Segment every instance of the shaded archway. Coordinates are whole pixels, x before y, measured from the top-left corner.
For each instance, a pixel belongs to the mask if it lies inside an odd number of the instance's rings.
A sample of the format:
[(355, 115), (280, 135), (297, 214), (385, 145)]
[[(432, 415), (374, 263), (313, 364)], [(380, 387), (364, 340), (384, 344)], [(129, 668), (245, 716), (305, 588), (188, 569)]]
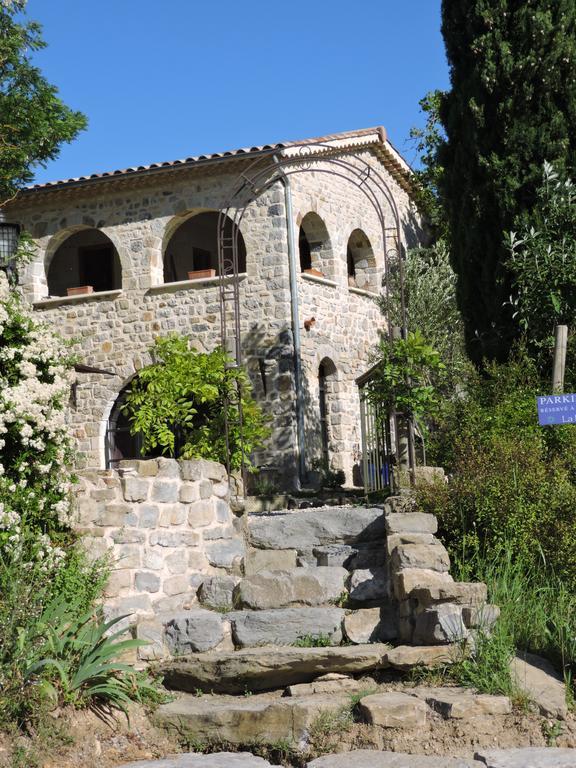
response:
[(350, 287), (377, 292), (376, 277), (376, 262), (373, 250), (370, 241), (364, 231), (358, 228), (351, 233), (348, 240), (347, 247), (347, 265), (348, 283)]
[(128, 416), (123, 409), (126, 401), (126, 397), (131, 385), (130, 381), (119, 393), (111, 409), (106, 426), (104, 450), (105, 448), (105, 468), (116, 468), (120, 461), (136, 459), (151, 458), (163, 455), (160, 450), (144, 453), (142, 446), (142, 438), (140, 434), (132, 435), (130, 429), (130, 422)]
[(333, 254), (329, 235), (325, 224), (321, 217), (315, 212), (309, 212), (303, 218), (300, 224), (298, 245), (301, 271), (306, 272), (311, 270), (322, 275), (329, 275), (332, 271)]
[(331, 422), (331, 418), (334, 408), (334, 386), (337, 371), (334, 362), (328, 358), (323, 358), (318, 367), (318, 396), (321, 460), (322, 465), (326, 470), (330, 468), (331, 448), (331, 440), (333, 436), (333, 426)]
[[(164, 253), (164, 282), (168, 283), (187, 280), (196, 277), (211, 277), (219, 274), (218, 259), (218, 232), (219, 212), (211, 211), (205, 211), (191, 216), (183, 221), (172, 234), (166, 246)], [(244, 240), (240, 231), (238, 231), (238, 272), (246, 272), (246, 250)], [(225, 225), (224, 237), (231, 238), (233, 233), (233, 222), (228, 218)]]
[(88, 293), (115, 290), (122, 288), (122, 270), (119, 256), (115, 246), (107, 235), (95, 228), (86, 228), (71, 234), (57, 248), (47, 267), (48, 295), (53, 296), (64, 296), (75, 291)]

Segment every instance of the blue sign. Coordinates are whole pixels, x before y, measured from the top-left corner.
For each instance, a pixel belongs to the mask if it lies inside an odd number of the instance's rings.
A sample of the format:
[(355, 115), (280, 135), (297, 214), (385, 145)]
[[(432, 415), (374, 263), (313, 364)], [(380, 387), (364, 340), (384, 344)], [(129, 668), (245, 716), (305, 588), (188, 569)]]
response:
[(540, 425), (576, 424), (576, 393), (566, 394), (543, 396), (536, 397), (537, 402), (538, 416)]

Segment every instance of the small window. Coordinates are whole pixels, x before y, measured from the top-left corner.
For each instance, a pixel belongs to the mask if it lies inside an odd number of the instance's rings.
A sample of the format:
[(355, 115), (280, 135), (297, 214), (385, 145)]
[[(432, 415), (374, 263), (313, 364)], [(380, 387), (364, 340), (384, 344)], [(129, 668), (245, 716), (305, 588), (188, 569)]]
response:
[(322, 219), (315, 212), (309, 212), (302, 220), (299, 233), (299, 250), (301, 271), (323, 276), (331, 275), (333, 271), (332, 249), (327, 229)]

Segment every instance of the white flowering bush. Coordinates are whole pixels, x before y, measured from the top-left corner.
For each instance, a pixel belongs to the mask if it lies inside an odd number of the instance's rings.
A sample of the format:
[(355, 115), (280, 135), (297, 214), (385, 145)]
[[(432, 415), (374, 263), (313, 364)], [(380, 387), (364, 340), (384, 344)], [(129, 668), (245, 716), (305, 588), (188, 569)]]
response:
[(65, 423), (64, 412), (70, 389), (71, 356), (61, 340), (52, 332), (33, 318), (17, 294), (8, 290), (5, 274), (0, 271), (0, 550), (5, 558), (22, 562), (40, 564), (45, 573), (55, 570), (64, 553), (57, 544), (70, 524), (70, 445)]

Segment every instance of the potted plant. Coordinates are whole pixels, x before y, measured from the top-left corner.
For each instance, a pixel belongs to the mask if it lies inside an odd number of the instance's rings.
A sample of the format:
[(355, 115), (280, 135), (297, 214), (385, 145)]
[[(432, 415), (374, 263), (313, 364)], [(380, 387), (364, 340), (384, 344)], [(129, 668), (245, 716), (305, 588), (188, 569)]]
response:
[(317, 269), (313, 268), (308, 268), (304, 270), (304, 273), (312, 275), (318, 277), (325, 278), (325, 274), (321, 271)]

